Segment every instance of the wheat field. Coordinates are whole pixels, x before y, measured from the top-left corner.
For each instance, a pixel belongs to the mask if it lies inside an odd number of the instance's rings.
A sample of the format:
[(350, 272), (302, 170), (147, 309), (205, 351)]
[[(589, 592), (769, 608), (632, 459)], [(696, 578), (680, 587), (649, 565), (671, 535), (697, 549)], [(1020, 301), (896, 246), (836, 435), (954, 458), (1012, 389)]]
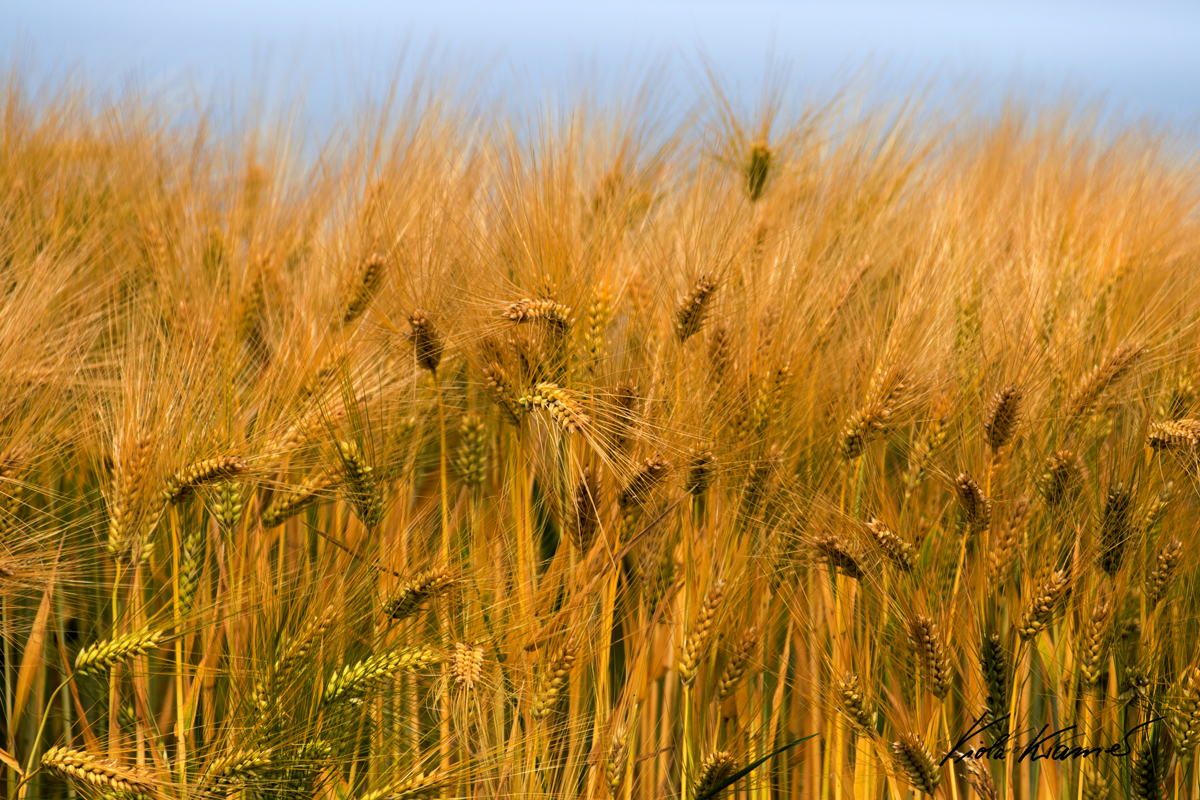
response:
[(103, 100), (78, 85), (37, 92), (15, 72), (2, 91), (0, 174), (0, 595), (3, 618), (3, 790), (7, 798), (371, 798), (740, 798), (1200, 798), (1200, 600), (1196, 594), (1200, 424), (1200, 163), (1189, 140), (1069, 109), (940, 112), (924, 103), (865, 106), (849, 95), (791, 110), (779, 86), (748, 111), (718, 89), (680, 122), (641, 102), (487, 111), (429, 83), (400, 88), (310, 155), (290, 123), (232, 122), (142, 99)]

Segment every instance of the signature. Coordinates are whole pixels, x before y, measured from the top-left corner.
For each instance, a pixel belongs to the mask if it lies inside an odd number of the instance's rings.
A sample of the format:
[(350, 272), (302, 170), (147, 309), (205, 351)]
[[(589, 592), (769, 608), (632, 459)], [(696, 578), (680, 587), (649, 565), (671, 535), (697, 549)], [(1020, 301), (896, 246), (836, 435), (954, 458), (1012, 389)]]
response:
[(972, 749), (967, 746), (969, 740), (997, 726), (1004, 726), (1010, 716), (1005, 715), (985, 724), (988, 714), (980, 716), (939, 762), (939, 768), (952, 758), (956, 763), (966, 759), (1004, 759), (1009, 751), (1017, 756), (1017, 764), (1027, 758), (1031, 761), (1046, 759), (1060, 761), (1101, 756), (1128, 757), (1134, 752), (1129, 740), (1141, 730), (1163, 719), (1158, 717), (1138, 725), (1126, 733), (1120, 742), (1107, 745), (1067, 745), (1060, 740), (1066, 735), (1068, 741), (1080, 736), (1076, 724), (1048, 732), (1050, 725), (1044, 725), (1038, 735), (1022, 748), (1013, 736), (1004, 730), (991, 745)]

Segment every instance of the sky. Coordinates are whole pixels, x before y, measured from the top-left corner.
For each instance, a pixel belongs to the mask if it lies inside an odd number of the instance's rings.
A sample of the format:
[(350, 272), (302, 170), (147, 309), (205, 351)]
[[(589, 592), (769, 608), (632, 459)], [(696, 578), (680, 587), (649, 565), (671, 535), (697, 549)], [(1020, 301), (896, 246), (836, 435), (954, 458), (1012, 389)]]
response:
[(183, 97), (257, 98), (276, 105), (304, 96), (309, 123), (317, 130), (383, 92), (398, 69), (403, 83), (424, 55), (433, 72), (486, 77), (487, 91), (501, 98), (559, 97), (586, 85), (599, 95), (629, 92), (639, 79), (651, 75), (668, 98), (686, 102), (699, 92), (702, 64), (710, 64), (737, 96), (757, 97), (768, 65), (787, 70), (789, 98), (823, 98), (853, 79), (879, 97), (899, 97), (921, 86), (945, 97), (968, 86), (986, 104), (1014, 95), (1031, 102), (1056, 100), (1067, 93), (1079, 102), (1102, 102), (1108, 112), (1195, 132), (1200, 122), (1200, 2), (1043, 0), (1039, 2), (874, 2), (867, 0), (828, 2), (653, 0), (595, 2), (527, 0), (509, 2), (341, 0), (335, 3), (310, 0), (216, 0), (206, 3), (162, 0), (0, 0), (0, 54), (38, 80), (52, 83), (67, 74), (85, 78), (92, 86), (117, 91), (135, 81), (145, 89)]

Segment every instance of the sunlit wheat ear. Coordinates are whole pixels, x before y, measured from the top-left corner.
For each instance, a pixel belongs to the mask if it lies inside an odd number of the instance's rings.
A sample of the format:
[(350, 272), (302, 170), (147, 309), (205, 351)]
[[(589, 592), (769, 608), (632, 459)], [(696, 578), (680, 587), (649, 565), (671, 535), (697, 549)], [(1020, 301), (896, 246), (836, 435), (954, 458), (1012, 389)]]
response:
[(456, 579), (447, 567), (435, 567), (407, 579), (400, 587), (385, 606), (385, 611), (390, 618), (395, 621), (403, 620), (417, 612), (425, 603), (436, 599), (446, 594), (456, 585)]
[(469, 414), (464, 416), (459, 427), (459, 443), (452, 462), (464, 485), (474, 488), (482, 485), (486, 476), (488, 435), (486, 423), (477, 415)]
[(737, 689), (750, 666), (761, 637), (760, 629), (755, 625), (751, 625), (745, 631), (732, 651), (725, 667), (717, 684), (717, 696), (719, 700), (723, 701), (733, 694)]
[(624, 782), (627, 770), (629, 749), (629, 725), (627, 720), (621, 719), (612, 724), (608, 747), (605, 758), (605, 768), (604, 775), (610, 797), (617, 798)]
[(368, 464), (357, 443), (349, 440), (342, 440), (338, 445), (338, 452), (346, 482), (350, 501), (360, 521), (368, 528), (373, 528), (382, 520), (383, 508), (373, 467)]
[(1157, 605), (1169, 592), (1179, 566), (1180, 559), (1182, 555), (1183, 545), (1179, 539), (1173, 537), (1162, 549), (1157, 556), (1155, 568), (1148, 577), (1146, 591), (1147, 603), (1150, 609), (1154, 609)]
[(1157, 734), (1151, 734), (1140, 747), (1134, 757), (1130, 772), (1130, 789), (1135, 800), (1167, 800), (1167, 791), (1166, 756)]
[(922, 678), (926, 688), (931, 694), (940, 699), (944, 698), (949, 690), (951, 681), (950, 664), (948, 660), (944, 641), (938, 625), (932, 618), (917, 614), (909, 621), (908, 628), (909, 639), (919, 663)]
[(573, 636), (568, 638), (556, 653), (545, 665), (539, 676), (531, 701), (530, 712), (534, 719), (542, 720), (548, 717), (554, 709), (569, 681), (571, 671), (577, 659), (579, 648), (577, 640)]
[[(709, 754), (703, 758), (692, 781), (692, 796), (697, 798), (706, 796), (734, 776), (737, 771), (737, 763), (733, 756), (727, 751), (718, 751)], [(724, 795), (723, 790), (711, 795), (711, 800), (716, 800)]]
[(884, 522), (873, 518), (867, 525), (868, 532), (887, 560), (898, 569), (904, 572), (913, 572), (916, 552), (914, 546), (888, 527)]
[(1002, 581), (1007, 577), (1016, 557), (1019, 545), (1023, 542), (1027, 525), (1032, 516), (1033, 509), (1030, 499), (1026, 496), (1015, 501), (1009, 514), (1007, 521), (997, 532), (988, 556), (988, 575), (990, 581)]
[(321, 498), (321, 493), (333, 486), (333, 481), (327, 472), (322, 471), (309, 476), (296, 492), (278, 492), (273, 495), (269, 507), (262, 512), (261, 521), (264, 528), (269, 529), (276, 527), (318, 502)]
[(681, 647), (677, 667), (682, 684), (688, 686), (694, 681), (710, 646), (715, 624), (725, 593), (725, 580), (717, 579), (709, 588)]
[(1069, 579), (1066, 571), (1056, 571), (1050, 577), (1038, 590), (1026, 607), (1018, 623), (1018, 631), (1022, 641), (1029, 641), (1048, 626), (1059, 604), (1067, 594), (1069, 587)]
[(1168, 723), (1174, 745), (1181, 758), (1190, 759), (1195, 749), (1200, 743), (1200, 668), (1194, 665), (1186, 668), (1180, 676), (1170, 701)]
[(589, 370), (595, 371), (597, 365), (607, 355), (607, 331), (612, 319), (612, 297), (607, 287), (601, 286), (595, 293), (586, 313), (583, 347), (588, 363)]
[(187, 501), (198, 487), (215, 482), (235, 477), (245, 472), (249, 466), (244, 459), (234, 456), (222, 456), (193, 463), (169, 478), (163, 493), (164, 498), (172, 504), (178, 504)]
[(1108, 388), (1113, 386), (1131, 372), (1144, 352), (1140, 345), (1126, 344), (1113, 351), (1099, 364), (1094, 367), (1081, 381), (1064, 406), (1062, 415), (1068, 426), (1072, 426), (1078, 423), (1080, 419), (1092, 411), (1098, 401)]
[(973, 533), (979, 533), (985, 530), (990, 526), (992, 510), (992, 504), (974, 478), (965, 472), (959, 474), (955, 480), (954, 487), (967, 528)]
[(815, 537), (812, 542), (812, 547), (817, 560), (828, 565), (838, 573), (847, 577), (859, 580), (863, 575), (858, 556), (851, 546), (850, 542), (843, 536), (831, 533), (824, 533)]
[(1147, 444), (1156, 451), (1195, 453), (1200, 443), (1200, 421), (1192, 419), (1179, 419), (1150, 424), (1150, 429), (1147, 439)]
[(572, 544), (578, 553), (583, 554), (589, 553), (599, 530), (599, 498), (600, 486), (599, 473), (585, 466), (573, 490), (570, 516), (568, 520), (567, 532)]
[(420, 309), (415, 309), (409, 316), (409, 328), (408, 339), (413, 347), (417, 364), (420, 368), (435, 373), (442, 360), (444, 349), (444, 341), (426, 312)]
[[(1009, 680), (1010, 662), (1001, 636), (995, 633), (984, 633), (981, 644), (980, 665), (986, 691), (985, 708), (989, 722), (995, 721), (1006, 714), (1009, 697)], [(1001, 730), (1007, 730), (1006, 724)]]
[(129, 538), (138, 522), (139, 507), (148, 482), (153, 441), (153, 436), (144, 435), (134, 440), (128, 449), (118, 453), (114, 461), (113, 488), (109, 503), (108, 551), (116, 557), (123, 555), (130, 544)]
[(521, 397), (516, 391), (512, 382), (502, 366), (497, 362), (493, 361), (483, 366), (481, 370), (485, 380), (485, 390), (490, 400), (500, 409), (502, 418), (514, 426), (519, 426), (525, 410), (519, 401)]
[(120, 766), (114, 761), (94, 756), (83, 751), (57, 746), (51, 748), (42, 755), (41, 762), (43, 766), (72, 780), (90, 785), (99, 789), (139, 796), (154, 794), (151, 774), (145, 770)]
[(101, 672), (138, 655), (144, 655), (166, 639), (165, 631), (148, 629), (142, 630), (97, 643), (79, 652), (74, 665), (75, 670), (82, 674)]
[(1020, 405), (1023, 393), (1017, 386), (1009, 385), (998, 391), (992, 399), (984, 425), (986, 440), (992, 450), (997, 451), (1010, 441), (1020, 420)]
[(222, 481), (217, 484), (212, 502), (212, 512), (221, 528), (227, 532), (232, 530), (240, 520), (242, 515), (244, 504), (240, 485), (236, 482)]
[(469, 691), (473, 690), (482, 677), (484, 658), (484, 650), (482, 646), (458, 641), (455, 645), (450, 662), (450, 673), (457, 688), (464, 691)]
[(1099, 683), (1101, 675), (1107, 668), (1113, 606), (1107, 591), (1102, 589), (1099, 594), (1089, 616), (1083, 635), (1081, 650), (1079, 657), (1081, 680), (1085, 686), (1094, 687)]
[(524, 323), (537, 322), (546, 326), (558, 335), (563, 335), (569, 330), (571, 322), (570, 315), (572, 309), (551, 299), (523, 299), (509, 305), (501, 314), (502, 318), (509, 320), (515, 323)]
[(228, 794), (237, 786), (251, 780), (259, 778), (271, 765), (273, 753), (272, 749), (243, 749), (217, 759), (210, 764), (204, 775), (203, 782), (211, 786), (219, 793)]
[(552, 420), (566, 433), (575, 433), (583, 430), (590, 421), (588, 415), (584, 413), (578, 395), (553, 383), (538, 383), (532, 392), (519, 398), (517, 402), (522, 407), (526, 409), (540, 408), (546, 410), (550, 415)]
[(841, 431), (839, 445), (841, 455), (844, 461), (849, 462), (862, 455), (872, 441), (889, 432), (895, 405), (907, 387), (906, 371), (895, 365), (887, 365), (878, 370), (873, 377), (865, 402), (849, 418)]
[(183, 614), (189, 611), (194, 600), (199, 586), (205, 555), (205, 531), (204, 526), (193, 524), (180, 545), (178, 590), (179, 604)]
[(1111, 577), (1117, 573), (1123, 562), (1126, 546), (1132, 532), (1131, 518), (1132, 514), (1132, 494), (1121, 482), (1109, 490), (1101, 514), (1099, 542), (1101, 549), (1099, 564), (1102, 570)]
[(928, 749), (916, 734), (904, 733), (891, 746), (899, 767), (905, 774), (910, 784), (919, 791), (932, 795), (940, 784), (941, 776)]
[(757, 202), (764, 194), (768, 179), (773, 158), (773, 151), (767, 142), (760, 140), (751, 144), (746, 155), (743, 167), (743, 173), (747, 197), (753, 202)]
[(714, 276), (702, 275), (697, 279), (690, 292), (681, 299), (674, 315), (674, 329), (678, 340), (681, 344), (701, 330), (718, 283)]
[(876, 713), (866, 695), (858, 675), (852, 673), (848, 673), (842, 677), (835, 679), (834, 685), (837, 691), (836, 697), (839, 710), (863, 733), (867, 735), (874, 735), (875, 731)]
[(326, 686), (322, 702), (327, 706), (352, 698), (359, 697), (373, 689), (379, 682), (387, 679), (402, 671), (415, 672), (441, 662), (442, 658), (428, 647), (407, 647), (372, 656), (333, 673)]
[(422, 771), (402, 781), (393, 784), (387, 787), (360, 796), (355, 800), (417, 800), (434, 796), (438, 792), (446, 785), (448, 777), (437, 770), (427, 774)]
[(354, 282), (351, 286), (342, 317), (344, 324), (350, 324), (363, 314), (382, 281), (386, 261), (381, 254), (372, 254), (365, 259), (356, 274)]

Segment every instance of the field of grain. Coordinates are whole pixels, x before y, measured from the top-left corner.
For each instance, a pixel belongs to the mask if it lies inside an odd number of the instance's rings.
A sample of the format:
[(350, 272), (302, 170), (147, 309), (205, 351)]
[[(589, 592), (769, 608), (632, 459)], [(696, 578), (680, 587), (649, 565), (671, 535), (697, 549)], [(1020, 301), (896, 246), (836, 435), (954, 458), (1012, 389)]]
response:
[(78, 88), (39, 92), (12, 74), (0, 94), (0, 593), (3, 618), (3, 791), (6, 798), (316, 799), (489, 798), (744, 798), (1200, 798), (1200, 598), (1197, 593), (1200, 455), (1200, 169), (1190, 142), (1061, 110), (941, 113), (920, 104), (866, 109), (849, 99), (792, 109), (780, 87), (746, 115), (718, 91), (681, 123), (654, 114), (652, 103), (496, 112), (422, 85), (366, 112), (313, 154), (288, 124), (237, 123), (136, 99), (105, 102)]

